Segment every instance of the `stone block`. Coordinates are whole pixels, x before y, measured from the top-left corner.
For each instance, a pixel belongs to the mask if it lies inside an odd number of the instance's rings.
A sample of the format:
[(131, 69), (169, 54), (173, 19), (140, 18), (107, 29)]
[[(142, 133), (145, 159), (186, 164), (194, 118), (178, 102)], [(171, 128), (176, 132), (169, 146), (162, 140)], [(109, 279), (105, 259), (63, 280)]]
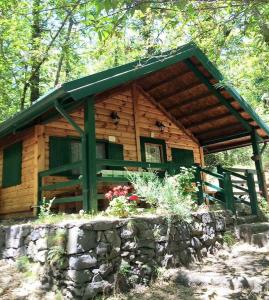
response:
[(83, 254), (85, 255), (77, 256), (71, 256), (69, 259), (69, 266), (71, 270), (80, 270), (89, 269), (97, 265), (97, 258), (92, 254)]

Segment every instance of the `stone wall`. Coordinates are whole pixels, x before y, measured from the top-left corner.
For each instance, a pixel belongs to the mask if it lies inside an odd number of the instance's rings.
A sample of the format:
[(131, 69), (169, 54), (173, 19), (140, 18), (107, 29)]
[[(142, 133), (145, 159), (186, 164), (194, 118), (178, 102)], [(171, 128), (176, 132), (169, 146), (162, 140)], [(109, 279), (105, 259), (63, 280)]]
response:
[(227, 212), (216, 212), (214, 213), (198, 213), (193, 215), (192, 223), (185, 223), (174, 218), (170, 220), (165, 217), (146, 217), (122, 219), (86, 221), (63, 223), (56, 225), (24, 225), (4, 226), (0, 227), (0, 257), (4, 259), (15, 259), (21, 256), (26, 256), (32, 261), (40, 263), (43, 270), (40, 275), (40, 279), (45, 287), (49, 289), (55, 283), (62, 291), (66, 299), (91, 299), (97, 294), (110, 291), (116, 287), (124, 291), (138, 284), (147, 284), (157, 273), (160, 267), (188, 266), (193, 260), (200, 260), (209, 253), (213, 253), (221, 246), (223, 235), (228, 225), (232, 224), (233, 220)]

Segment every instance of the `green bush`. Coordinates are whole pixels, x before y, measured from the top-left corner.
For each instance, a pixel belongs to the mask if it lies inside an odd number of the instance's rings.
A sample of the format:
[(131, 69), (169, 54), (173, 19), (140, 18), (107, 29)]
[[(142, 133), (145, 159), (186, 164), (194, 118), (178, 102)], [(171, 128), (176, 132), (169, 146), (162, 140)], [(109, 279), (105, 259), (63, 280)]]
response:
[(191, 213), (195, 204), (194, 199), (195, 198), (194, 193), (198, 190), (194, 183), (195, 181), (194, 173), (196, 168), (188, 168), (182, 167), (179, 174), (172, 176), (166, 174), (164, 178), (161, 180), (153, 170), (147, 173), (130, 173), (128, 177), (134, 188), (136, 194), (142, 198), (147, 203), (161, 211), (170, 215), (177, 215), (181, 220), (190, 221)]

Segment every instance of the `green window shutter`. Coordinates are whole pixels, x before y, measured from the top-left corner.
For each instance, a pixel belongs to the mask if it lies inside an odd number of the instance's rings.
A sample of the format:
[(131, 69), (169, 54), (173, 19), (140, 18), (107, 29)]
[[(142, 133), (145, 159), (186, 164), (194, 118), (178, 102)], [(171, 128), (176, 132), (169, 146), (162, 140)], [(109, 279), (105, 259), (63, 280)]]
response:
[(18, 142), (8, 147), (3, 150), (3, 169), (2, 186), (3, 188), (17, 185), (21, 184), (22, 166), (22, 142)]
[[(117, 144), (108, 142), (107, 145), (107, 157), (108, 159), (117, 160), (124, 160), (124, 149), (122, 144)], [(118, 170), (122, 170), (124, 168), (122, 167), (112, 167), (108, 169)]]
[(192, 150), (181, 149), (175, 148), (171, 148), (172, 160), (173, 162), (181, 164), (183, 166), (189, 167), (194, 164), (194, 155)]
[[(49, 142), (49, 167), (50, 169), (65, 165), (71, 163), (71, 139), (68, 137), (50, 137)], [(67, 176), (70, 175), (70, 171), (66, 171), (68, 172), (63, 172), (57, 175)]]

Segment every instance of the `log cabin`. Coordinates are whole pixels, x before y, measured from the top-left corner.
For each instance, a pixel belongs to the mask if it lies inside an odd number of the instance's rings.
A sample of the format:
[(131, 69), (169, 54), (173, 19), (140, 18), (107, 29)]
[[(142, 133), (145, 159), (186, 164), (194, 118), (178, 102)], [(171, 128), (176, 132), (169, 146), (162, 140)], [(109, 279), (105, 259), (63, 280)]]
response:
[[(198, 192), (198, 199), (201, 204), (205, 197), (203, 172), (212, 174), (204, 167), (204, 155), (252, 144), (260, 192), (266, 194), (266, 189), (261, 158), (261, 143), (268, 140), (269, 128), (232, 86), (220, 85), (224, 78), (200, 49), (193, 42), (175, 49), (150, 58), (143, 59), (65, 83), (41, 97), (31, 106), (8, 119), (0, 125), (0, 218), (29, 217), (37, 215), (37, 208), (43, 198), (50, 199), (55, 197), (54, 206), (60, 211), (74, 212), (83, 209), (89, 211), (105, 208), (104, 194), (109, 187), (126, 181), (125, 167), (135, 171), (152, 167), (168, 171), (175, 170), (180, 166), (198, 165), (197, 180), (203, 182)], [(230, 178), (231, 174), (223, 169), (218, 171), (216, 178), (224, 181), (216, 190), (224, 192), (228, 209), (233, 208)], [(250, 195), (253, 188), (253, 174), (246, 174)]]

